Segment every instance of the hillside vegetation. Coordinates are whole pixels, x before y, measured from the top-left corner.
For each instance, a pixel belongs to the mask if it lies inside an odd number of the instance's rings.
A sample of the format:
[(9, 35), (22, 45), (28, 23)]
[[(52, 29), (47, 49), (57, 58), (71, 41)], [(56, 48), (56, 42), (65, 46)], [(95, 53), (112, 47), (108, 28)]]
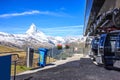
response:
[(9, 52), (16, 51), (20, 50), (19, 49), (12, 47), (11, 47), (0, 45), (0, 53)]

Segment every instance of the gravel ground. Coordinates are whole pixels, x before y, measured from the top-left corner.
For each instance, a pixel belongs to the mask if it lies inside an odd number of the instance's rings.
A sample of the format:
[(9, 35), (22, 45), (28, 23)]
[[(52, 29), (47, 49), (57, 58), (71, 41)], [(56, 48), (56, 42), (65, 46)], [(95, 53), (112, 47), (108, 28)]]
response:
[(120, 68), (115, 68), (114, 66), (113, 70), (107, 70), (102, 67), (98, 66), (97, 66), (94, 64), (92, 62), (89, 58), (81, 58), (81, 59), (73, 61), (71, 61), (61, 65), (59, 65), (56, 67), (48, 69), (43, 69), (45, 70), (38, 71), (34, 73), (28, 74), (20, 75), (16, 77), (16, 80), (120, 80)]

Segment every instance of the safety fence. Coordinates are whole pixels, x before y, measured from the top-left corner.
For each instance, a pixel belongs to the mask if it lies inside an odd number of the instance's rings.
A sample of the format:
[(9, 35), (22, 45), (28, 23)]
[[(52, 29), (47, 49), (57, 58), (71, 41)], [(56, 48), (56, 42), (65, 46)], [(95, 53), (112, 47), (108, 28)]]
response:
[[(27, 66), (27, 62), (28, 54), (29, 51), (27, 50), (25, 51), (19, 51), (5, 52), (0, 53), (0, 57), (1, 56), (5, 54), (10, 54), (12, 55), (11, 66), (11, 75), (15, 78), (12, 80), (15, 80), (16, 73), (17, 74), (27, 70), (40, 67), (38, 64), (39, 62), (40, 54), (38, 50), (34, 50), (33, 54), (32, 52), (33, 55), (32, 62), (29, 63), (32, 63), (31, 66)], [(82, 54), (87, 55), (90, 50), (89, 48), (76, 48), (78, 47), (74, 48), (72, 47), (68, 49), (63, 48), (65, 49), (61, 49), (53, 48), (48, 49), (46, 60), (46, 65), (56, 61), (57, 60), (61, 60), (61, 59), (63, 60), (67, 58), (68, 57), (74, 56), (72, 55), (75, 54)], [(30, 58), (30, 55), (29, 56)]]
[(50, 57), (51, 57), (57, 60), (63, 59), (67, 59), (65, 58), (70, 57), (74, 54), (83, 54), (83, 48), (75, 48), (63, 49), (59, 50), (56, 48), (52, 48), (54, 49), (50, 49), (48, 53)]

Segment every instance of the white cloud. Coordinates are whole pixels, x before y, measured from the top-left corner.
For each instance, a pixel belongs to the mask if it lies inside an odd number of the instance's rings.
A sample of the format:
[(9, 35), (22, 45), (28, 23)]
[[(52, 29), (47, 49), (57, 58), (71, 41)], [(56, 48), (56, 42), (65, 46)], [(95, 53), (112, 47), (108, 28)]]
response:
[[(78, 36), (83, 35), (83, 25), (80, 25), (76, 26), (69, 26), (61, 27), (57, 27), (49, 28), (41, 27), (39, 31), (41, 31), (45, 33), (46, 35), (55, 36)], [(1, 31), (4, 32), (18, 34), (22, 33), (20, 34), (22, 34), (26, 32), (27, 28), (28, 27), (23, 27), (25, 26), (21, 27), (19, 26), (11, 27), (11, 31), (9, 27), (9, 26), (5, 28), (1, 28), (0, 33)], [(9, 29), (6, 29), (7, 28)]]
[(1, 18), (8, 17), (21, 16), (26, 15), (39, 14), (40, 12), (36, 10), (32, 10), (34, 11), (27, 11), (19, 13), (15, 13), (5, 14), (1, 14), (0, 16)]
[(14, 26), (10, 27), (11, 26), (5, 26), (5, 28), (1, 28), (4, 26), (0, 26), (1, 27), (0, 32), (4, 32), (14, 34), (22, 34), (26, 32), (27, 28), (25, 27), (18, 26)]
[(69, 30), (70, 29), (81, 28), (82, 30), (83, 26), (84, 25), (80, 25), (76, 26), (69, 26), (57, 27), (45, 28), (49, 30), (49, 29), (54, 30), (57, 30), (55, 29), (60, 30), (66, 29)]
[(60, 12), (62, 11), (65, 11), (67, 9), (64, 7), (62, 7), (55, 10)]
[(63, 7), (61, 7), (60, 10), (67, 10)]
[(83, 33), (83, 25), (78, 25), (80, 26), (73, 26), (59, 27), (49, 28), (45, 28), (41, 29), (42, 31), (48, 35), (52, 35), (57, 36), (55, 35), (67, 36), (80, 35), (84, 34)]
[(48, 11), (41, 11), (37, 10), (33, 10), (31, 11), (27, 11), (19, 13), (14, 13), (4, 14), (0, 14), (0, 18), (12, 17), (17, 16), (31, 15), (36, 14), (48, 15), (62, 17), (66, 17), (64, 16), (68, 17), (72, 17), (65, 13), (60, 13)]

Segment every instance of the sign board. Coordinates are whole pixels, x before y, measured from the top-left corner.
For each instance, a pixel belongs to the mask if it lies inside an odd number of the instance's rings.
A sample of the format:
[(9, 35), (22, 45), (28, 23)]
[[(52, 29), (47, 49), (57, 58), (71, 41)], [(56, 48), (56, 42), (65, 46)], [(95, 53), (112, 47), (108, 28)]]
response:
[(8, 55), (4, 56), (0, 56), (0, 80), (10, 80), (11, 72), (11, 55)]

